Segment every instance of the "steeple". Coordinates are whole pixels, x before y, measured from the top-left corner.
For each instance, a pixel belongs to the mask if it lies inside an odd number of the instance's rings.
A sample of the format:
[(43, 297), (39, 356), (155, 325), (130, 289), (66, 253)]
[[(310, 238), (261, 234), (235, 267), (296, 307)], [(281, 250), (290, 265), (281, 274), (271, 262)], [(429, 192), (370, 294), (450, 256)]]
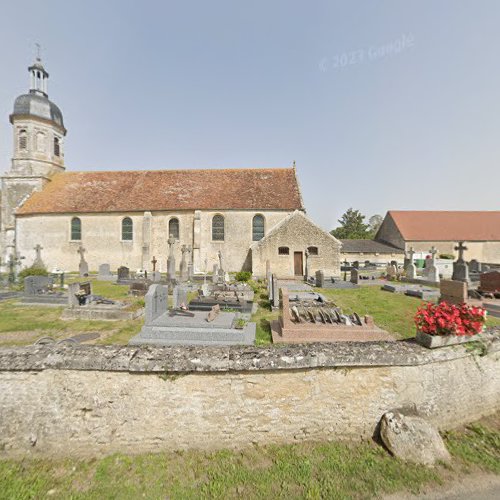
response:
[(49, 74), (45, 69), (41, 62), (40, 51), (40, 45), (36, 43), (37, 47), (37, 56), (35, 61), (28, 69), (30, 73), (31, 82), (30, 83), (30, 93), (41, 95), (48, 98), (48, 82)]

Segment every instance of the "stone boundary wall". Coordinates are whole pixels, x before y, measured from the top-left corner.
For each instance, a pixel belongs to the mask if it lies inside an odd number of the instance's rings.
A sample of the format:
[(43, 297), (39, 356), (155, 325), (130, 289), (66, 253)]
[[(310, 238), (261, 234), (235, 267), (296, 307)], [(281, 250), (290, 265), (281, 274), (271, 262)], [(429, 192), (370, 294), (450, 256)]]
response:
[(47, 456), (92, 456), (114, 452), (135, 453), (197, 448), (202, 449), (239, 448), (254, 444), (288, 443), (306, 440), (316, 441), (369, 438), (375, 434), (381, 417), (387, 410), (411, 406), (442, 429), (452, 428), (500, 410), (500, 331), (487, 335), (486, 348), (459, 346), (428, 350), (411, 341), (297, 345), (285, 347), (146, 347), (65, 345), (0, 348), (0, 457)]

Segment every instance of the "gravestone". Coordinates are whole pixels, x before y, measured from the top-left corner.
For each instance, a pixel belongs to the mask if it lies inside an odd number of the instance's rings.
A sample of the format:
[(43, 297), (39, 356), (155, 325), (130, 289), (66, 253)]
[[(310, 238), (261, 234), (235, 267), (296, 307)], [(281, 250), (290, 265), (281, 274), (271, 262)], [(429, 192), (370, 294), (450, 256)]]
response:
[(130, 279), (130, 271), (128, 267), (124, 266), (120, 266), (117, 271), (117, 278), (119, 281), (122, 280), (126, 280)]
[(77, 251), (80, 255), (79, 269), (79, 273), (80, 277), (82, 277), (87, 276), (89, 271), (88, 264), (85, 260), (84, 255), (84, 254), (86, 250), (80, 245)]
[(397, 270), (397, 266), (391, 263), (387, 265), (386, 270), (386, 274), (388, 278), (398, 277), (397, 276), (398, 272)]
[(150, 272), (150, 277), (153, 283), (157, 283), (161, 281), (161, 275), (160, 271), (155, 271), (157, 270)]
[(464, 242), (459, 242), (458, 245), (454, 249), (459, 252), (457, 261), (453, 263), (453, 269), (452, 280), (456, 281), (460, 281), (469, 282), (469, 276), (468, 267), (463, 257), (464, 251), (468, 249), (468, 248), (464, 246)]
[(409, 252), (408, 260), (407, 264), (405, 268), (406, 277), (410, 279), (415, 279), (417, 276), (417, 269), (414, 263), (414, 255), (415, 253), (413, 247), (410, 247)]
[(181, 257), (180, 270), (180, 278), (181, 282), (186, 282), (188, 279), (188, 275), (187, 262), (186, 257), (189, 251), (187, 245), (182, 245), (181, 249), (182, 259)]
[(176, 309), (180, 308), (183, 305), (187, 307), (187, 295), (188, 291), (186, 287), (180, 286), (175, 286), (173, 292), (173, 308)]
[(189, 247), (188, 264), (187, 269), (188, 267), (188, 279), (190, 282), (194, 281), (194, 271), (192, 259), (191, 254), (192, 250), (190, 246)]
[(325, 282), (324, 271), (320, 270), (317, 270), (315, 274), (316, 287), (318, 287), (323, 288)]
[(39, 244), (37, 244), (34, 248), (36, 255), (35, 259), (32, 265), (33, 268), (45, 269), (45, 265), (41, 257), (41, 250), (43, 250), (43, 247)]
[(72, 283), (68, 284), (68, 306), (71, 307), (79, 306), (79, 301), (77, 297), (77, 294), (80, 290), (80, 283)]
[(457, 304), (465, 303), (468, 297), (468, 288), (467, 283), (462, 281), (446, 280), (441, 280), (440, 285), (440, 295), (441, 293), (440, 301), (444, 301), (453, 304)]
[(492, 271), (490, 272), (484, 273), (480, 275), (480, 290), (486, 292), (500, 292), (500, 271)]
[(214, 264), (213, 267), (212, 281), (214, 284), (218, 283), (219, 279), (219, 268), (218, 264)]
[(169, 255), (167, 259), (167, 280), (170, 282), (175, 280), (176, 274), (175, 269), (176, 269), (175, 265), (174, 246), (176, 240), (172, 234), (168, 239), (169, 251)]
[(24, 280), (24, 296), (35, 296), (43, 293), (53, 286), (53, 279), (47, 276), (27, 276)]
[(469, 263), (469, 272), (474, 273), (479, 273), (482, 271), (482, 267), (481, 263), (476, 260), (477, 259), (472, 259)]
[(354, 284), (358, 284), (359, 282), (359, 270), (355, 268), (353, 268), (352, 267), (351, 272), (350, 282)]
[(434, 246), (429, 250), (431, 258), (426, 260), (426, 266), (423, 273), (424, 278), (428, 281), (432, 282), (439, 283), (440, 279), (439, 275), (439, 271), (436, 264), (436, 255), (438, 251)]
[(142, 279), (144, 280), (136, 281), (132, 281), (129, 285), (129, 294), (133, 295), (134, 296), (145, 296), (152, 282), (151, 281), (147, 279)]
[(113, 276), (110, 270), (110, 265), (108, 264), (102, 264), (99, 266), (98, 275), (98, 280), (104, 281), (108, 281), (113, 279)]
[(266, 275), (266, 285), (269, 299), (272, 303), (272, 276), (273, 278), (271, 271), (268, 271)]
[(201, 292), (204, 297), (208, 297), (210, 294), (210, 287), (208, 284), (204, 283), (203, 283), (201, 287)]
[(273, 292), (273, 297), (272, 306), (275, 308), (279, 308), (279, 296), (278, 279), (273, 276), (272, 282)]
[(145, 296), (145, 325), (150, 324), (167, 311), (168, 297), (168, 288), (161, 285), (152, 285)]

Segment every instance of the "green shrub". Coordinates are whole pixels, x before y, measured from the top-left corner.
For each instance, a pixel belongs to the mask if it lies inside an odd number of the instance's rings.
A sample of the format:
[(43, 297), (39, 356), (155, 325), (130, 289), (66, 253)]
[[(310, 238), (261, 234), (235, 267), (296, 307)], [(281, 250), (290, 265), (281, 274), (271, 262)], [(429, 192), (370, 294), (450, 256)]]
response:
[(456, 257), (452, 254), (448, 254), (442, 253), (444, 254), (439, 254), (439, 258), (441, 259), (445, 259), (454, 260), (455, 258)]
[(235, 274), (235, 277), (236, 281), (242, 282), (246, 282), (250, 280), (252, 275), (252, 273), (248, 271), (240, 271)]
[(18, 277), (19, 281), (23, 281), (25, 277), (30, 276), (48, 276), (48, 272), (46, 269), (42, 268), (35, 267), (31, 266), (33, 267), (28, 267), (23, 269), (18, 275)]

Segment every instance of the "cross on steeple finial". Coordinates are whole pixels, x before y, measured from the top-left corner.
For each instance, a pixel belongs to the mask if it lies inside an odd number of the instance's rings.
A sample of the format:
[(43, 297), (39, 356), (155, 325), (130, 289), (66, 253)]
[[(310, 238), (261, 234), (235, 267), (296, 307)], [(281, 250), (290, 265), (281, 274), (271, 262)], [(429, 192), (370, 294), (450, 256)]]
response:
[(36, 49), (36, 57), (37, 61), (41, 61), (41, 45), (39, 43), (35, 43)]

